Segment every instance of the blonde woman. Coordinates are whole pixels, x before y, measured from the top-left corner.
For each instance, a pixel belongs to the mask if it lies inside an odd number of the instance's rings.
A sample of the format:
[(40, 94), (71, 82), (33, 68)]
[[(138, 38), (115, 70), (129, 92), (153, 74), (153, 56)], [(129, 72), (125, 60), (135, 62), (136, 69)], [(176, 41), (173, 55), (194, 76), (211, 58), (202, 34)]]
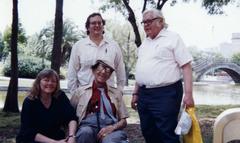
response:
[[(75, 143), (76, 119), (75, 112), (68, 99), (64, 92), (60, 90), (60, 83), (58, 74), (53, 70), (49, 69), (45, 69), (38, 74), (34, 82), (31, 90), (29, 95), (25, 98), (22, 109), (21, 116), (21, 126), (20, 131), (16, 139), (17, 143), (36, 143), (40, 142), (49, 143)], [(66, 136), (62, 126), (68, 126), (68, 133)]]

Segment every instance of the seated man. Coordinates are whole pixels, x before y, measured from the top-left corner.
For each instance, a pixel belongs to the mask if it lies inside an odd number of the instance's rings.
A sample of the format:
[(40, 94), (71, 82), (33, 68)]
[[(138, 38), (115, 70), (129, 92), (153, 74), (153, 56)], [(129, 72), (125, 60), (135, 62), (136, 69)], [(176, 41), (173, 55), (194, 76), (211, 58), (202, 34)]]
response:
[(71, 103), (75, 108), (77, 113), (76, 113), (79, 119), (79, 128), (76, 134), (77, 139), (77, 143), (95, 143), (99, 142), (104, 143), (127, 143), (127, 135), (122, 129), (126, 127), (127, 123), (126, 118), (128, 117), (128, 113), (125, 105), (122, 99), (122, 92), (115, 88), (107, 84), (106, 82), (109, 78), (114, 70), (114, 66), (110, 61), (102, 60), (97, 60), (95, 64), (92, 67), (92, 71), (94, 76), (94, 80), (91, 84), (79, 87), (75, 92), (71, 99)]

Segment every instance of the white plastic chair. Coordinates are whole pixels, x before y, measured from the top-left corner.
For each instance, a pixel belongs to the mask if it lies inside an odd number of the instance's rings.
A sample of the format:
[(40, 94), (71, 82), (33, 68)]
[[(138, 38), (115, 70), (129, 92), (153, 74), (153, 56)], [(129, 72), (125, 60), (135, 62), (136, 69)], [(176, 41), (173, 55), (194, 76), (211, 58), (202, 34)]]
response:
[(221, 113), (216, 119), (214, 124), (213, 135), (213, 143), (227, 143), (233, 140), (240, 140), (240, 108), (231, 108), (233, 109), (228, 109)]

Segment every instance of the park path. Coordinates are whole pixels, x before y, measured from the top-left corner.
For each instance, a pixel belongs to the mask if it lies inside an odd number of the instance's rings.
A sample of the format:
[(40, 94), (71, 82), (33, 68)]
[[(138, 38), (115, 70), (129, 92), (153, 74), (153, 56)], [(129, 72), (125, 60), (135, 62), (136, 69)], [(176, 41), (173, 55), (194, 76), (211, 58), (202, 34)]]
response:
[[(32, 85), (34, 80), (35, 79), (19, 78), (18, 81), (18, 90), (21, 91), (28, 91)], [(7, 90), (9, 83), (10, 78), (8, 77), (0, 76), (0, 91), (7, 91)], [(67, 81), (65, 78), (64, 80), (60, 80), (60, 85), (61, 89), (62, 89), (67, 92), (68, 92), (67, 85)], [(124, 89), (124, 94), (129, 95), (132, 93), (133, 87), (134, 86), (125, 86)]]

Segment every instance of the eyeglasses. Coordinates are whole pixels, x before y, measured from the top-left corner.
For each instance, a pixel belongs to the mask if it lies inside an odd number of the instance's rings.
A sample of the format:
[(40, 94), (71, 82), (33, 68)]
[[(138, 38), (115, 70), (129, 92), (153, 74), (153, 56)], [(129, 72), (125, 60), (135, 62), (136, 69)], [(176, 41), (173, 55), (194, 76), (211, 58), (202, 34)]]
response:
[(97, 70), (102, 72), (103, 70), (108, 74), (110, 74), (113, 70), (111, 68), (100, 63), (97, 68)]
[(101, 21), (94, 21), (89, 23), (92, 25), (98, 25), (102, 26), (103, 24), (103, 22)]
[(161, 19), (158, 17), (155, 18), (146, 20), (144, 20), (140, 23), (142, 24), (145, 25), (147, 24), (148, 25), (152, 24), (153, 21), (157, 19)]

